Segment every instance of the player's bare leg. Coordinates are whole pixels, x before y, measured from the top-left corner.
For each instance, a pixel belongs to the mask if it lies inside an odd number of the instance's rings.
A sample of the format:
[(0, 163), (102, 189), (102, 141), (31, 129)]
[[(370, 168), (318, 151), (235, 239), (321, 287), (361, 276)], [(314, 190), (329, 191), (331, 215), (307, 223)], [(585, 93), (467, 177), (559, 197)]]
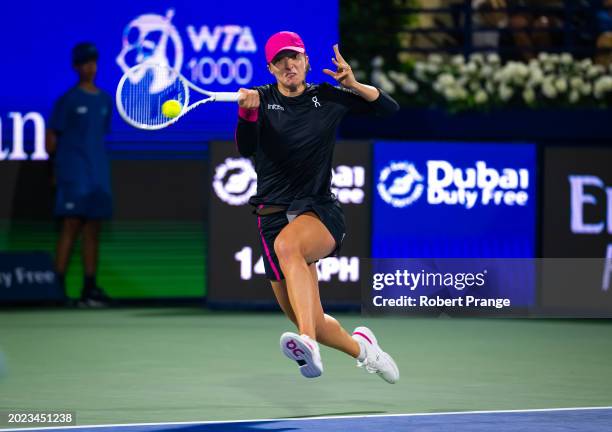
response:
[[(323, 314), (323, 318), (316, 321), (316, 329), (317, 341), (327, 346), (341, 351), (357, 359), (360, 352), (359, 344), (354, 340), (335, 318), (327, 314)], [(290, 302), (285, 281), (271, 281), (272, 287), (276, 298), (282, 310), (289, 319), (298, 327), (298, 322)], [(318, 281), (315, 264), (311, 264), (309, 267), (311, 278), (316, 286), (317, 295), (318, 297)]]
[(308, 212), (299, 216), (285, 227), (276, 238), (274, 245), (274, 249), (285, 277), (288, 297), (297, 321), (300, 334), (305, 334), (315, 340), (317, 339), (316, 324), (324, 319), (318, 291), (318, 286), (312, 276), (308, 263), (314, 262), (326, 256), (333, 251), (336, 245), (335, 240), (324, 225), (314, 213)]
[[(318, 321), (316, 329), (318, 342), (346, 353), (357, 359), (357, 365), (364, 368), (371, 373), (375, 373), (389, 383), (396, 383), (399, 379), (399, 369), (391, 357), (381, 349), (373, 332), (366, 327), (357, 327), (351, 336), (342, 328), (338, 321), (325, 313), (322, 321)], [(298, 322), (290, 302), (285, 281), (271, 281), (272, 287), (278, 302), (285, 315), (297, 326)], [(316, 267), (313, 263), (309, 267), (313, 280), (317, 281)], [(302, 371), (305, 376), (308, 376)]]
[(323, 368), (318, 348), (317, 341), (345, 352), (358, 359), (358, 366), (363, 367), (370, 373), (375, 373), (389, 383), (396, 383), (399, 379), (399, 370), (392, 357), (381, 349), (373, 332), (366, 327), (357, 327), (350, 337), (335, 319), (324, 314), (320, 300), (316, 270), (313, 265), (307, 265), (328, 255), (335, 246), (335, 241), (329, 232), (317, 217), (310, 212), (298, 217), (283, 229), (276, 239), (274, 247), (286, 280), (272, 283), (275, 294), (284, 312), (298, 327), (300, 334), (286, 333), (281, 337), (281, 348), (286, 356), (298, 363), (302, 375), (311, 378), (321, 375)]
[(317, 341), (317, 326), (325, 321), (323, 310), (320, 301), (316, 280), (312, 278), (311, 271), (308, 264), (328, 255), (335, 247), (336, 242), (333, 237), (315, 214), (310, 211), (299, 216), (285, 227), (279, 234), (275, 240), (274, 247), (280, 266), (286, 278), (285, 286), (288, 300), (299, 329), (299, 335), (288, 331), (280, 337), (280, 348), (284, 355), (298, 363), (301, 374), (308, 378), (319, 377), (323, 372), (323, 366)]

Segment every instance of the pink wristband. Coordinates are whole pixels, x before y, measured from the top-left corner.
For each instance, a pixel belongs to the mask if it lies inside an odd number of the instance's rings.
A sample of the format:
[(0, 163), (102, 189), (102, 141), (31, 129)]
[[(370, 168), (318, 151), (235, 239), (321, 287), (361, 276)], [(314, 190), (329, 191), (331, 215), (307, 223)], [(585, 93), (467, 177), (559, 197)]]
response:
[(258, 118), (258, 109), (246, 109), (242, 107), (239, 107), (238, 113), (239, 117), (247, 121), (252, 122), (256, 122)]

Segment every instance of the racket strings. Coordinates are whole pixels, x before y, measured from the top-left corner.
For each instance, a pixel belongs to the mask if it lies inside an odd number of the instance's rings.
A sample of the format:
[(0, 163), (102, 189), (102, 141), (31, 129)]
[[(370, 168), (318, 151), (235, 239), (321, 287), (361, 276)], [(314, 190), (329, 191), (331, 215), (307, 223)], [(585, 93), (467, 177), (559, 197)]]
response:
[(188, 90), (178, 75), (176, 71), (168, 67), (157, 65), (142, 65), (142, 68), (133, 69), (131, 76), (124, 80), (120, 95), (120, 100), (124, 113), (133, 122), (141, 126), (157, 127), (171, 123), (173, 119), (165, 116), (162, 112), (162, 106), (166, 101), (175, 100), (181, 104), (183, 112), (188, 101)]

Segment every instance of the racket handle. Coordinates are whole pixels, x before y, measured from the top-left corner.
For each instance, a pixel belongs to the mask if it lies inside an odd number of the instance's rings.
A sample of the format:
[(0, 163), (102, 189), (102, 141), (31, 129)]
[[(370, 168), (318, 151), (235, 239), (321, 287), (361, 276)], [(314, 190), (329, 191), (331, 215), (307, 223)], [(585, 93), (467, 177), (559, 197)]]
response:
[(216, 92), (215, 95), (215, 101), (220, 102), (234, 102), (238, 101), (239, 93), (237, 92)]

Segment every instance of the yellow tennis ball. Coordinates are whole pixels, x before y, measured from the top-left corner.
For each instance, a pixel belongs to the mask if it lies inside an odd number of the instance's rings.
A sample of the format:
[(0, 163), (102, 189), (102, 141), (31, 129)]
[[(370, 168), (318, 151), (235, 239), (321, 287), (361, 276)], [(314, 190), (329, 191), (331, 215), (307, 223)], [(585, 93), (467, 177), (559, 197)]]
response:
[(181, 113), (182, 105), (179, 101), (175, 100), (168, 100), (162, 104), (162, 114), (167, 117), (170, 118), (175, 118)]

